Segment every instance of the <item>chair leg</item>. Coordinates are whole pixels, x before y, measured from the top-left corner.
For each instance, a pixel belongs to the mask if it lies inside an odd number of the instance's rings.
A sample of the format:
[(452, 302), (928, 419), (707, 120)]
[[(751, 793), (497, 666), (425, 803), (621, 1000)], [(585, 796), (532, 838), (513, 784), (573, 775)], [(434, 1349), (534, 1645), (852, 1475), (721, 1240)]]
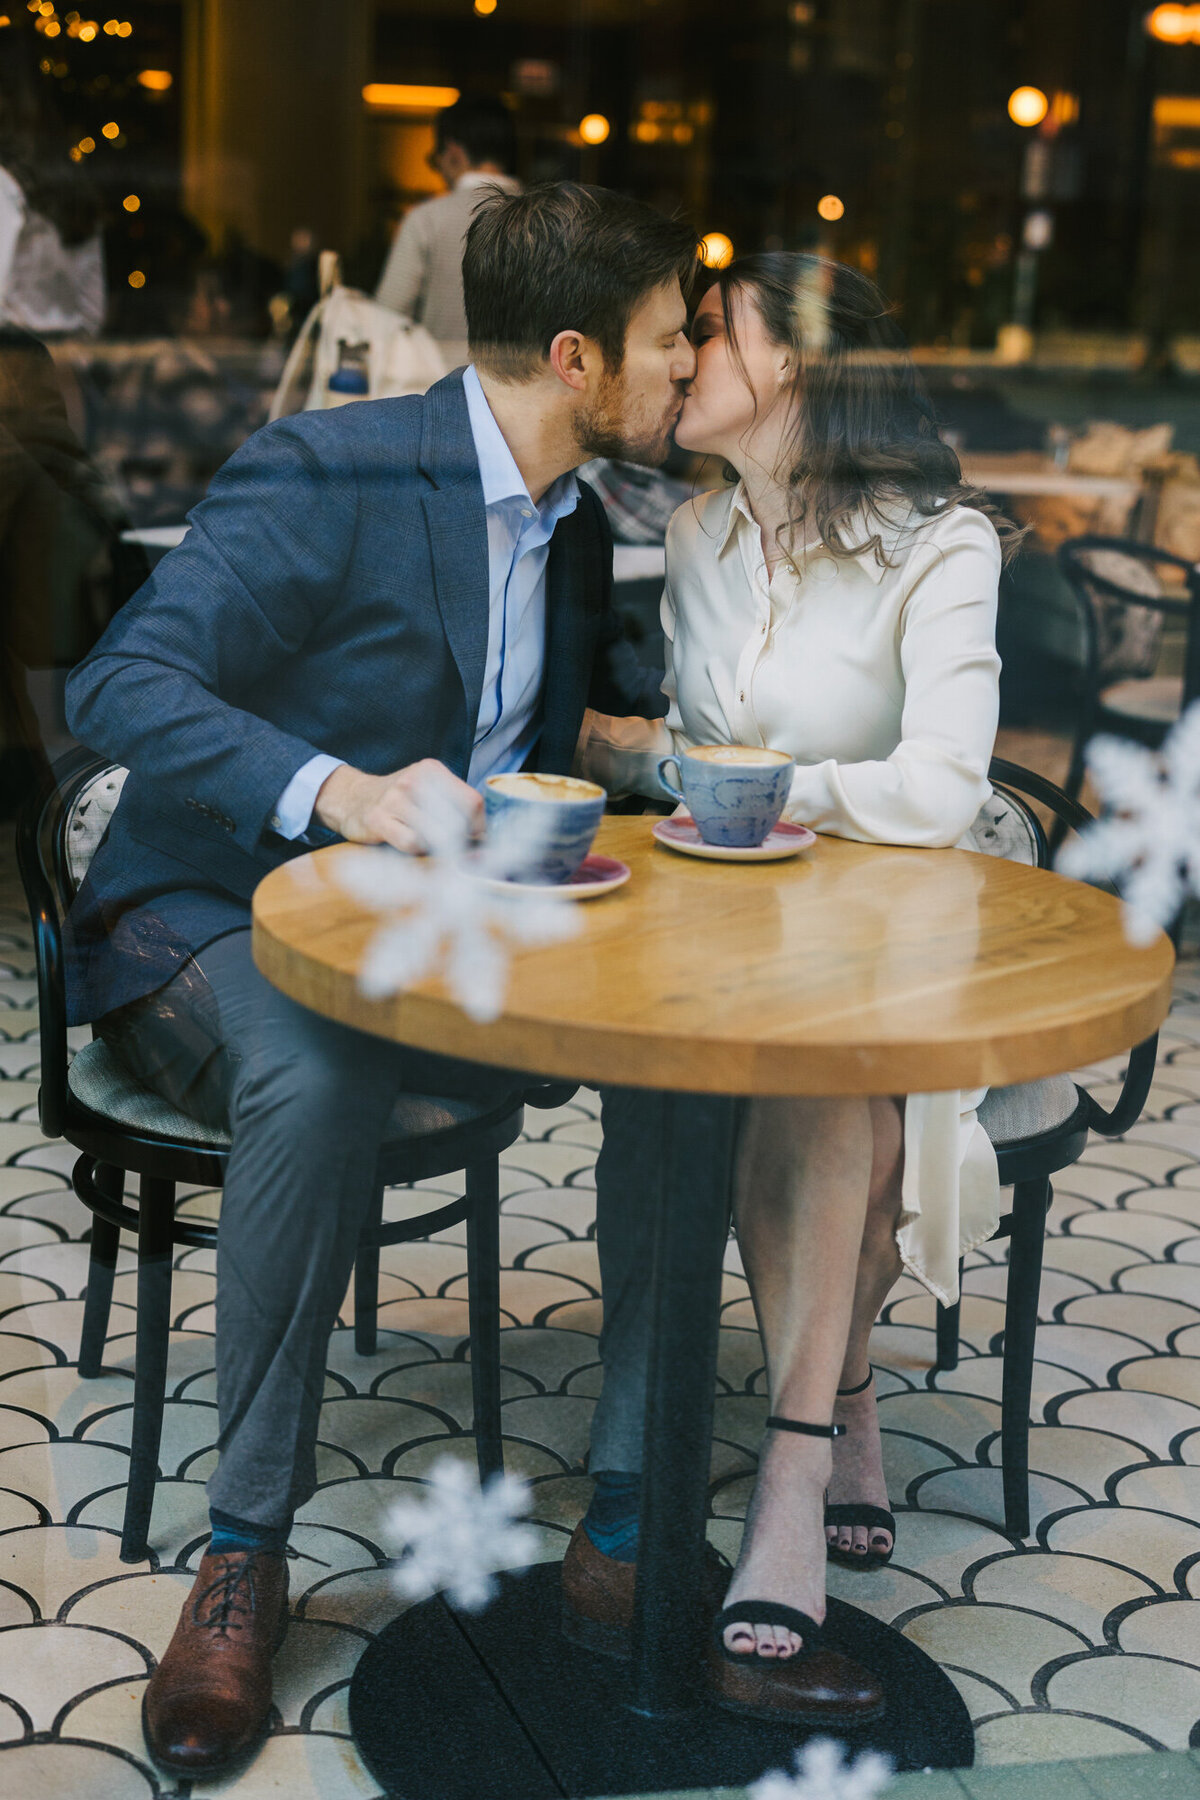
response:
[(493, 1157), (466, 1169), (466, 1193), (471, 1205), (468, 1217), (468, 1286), (474, 1428), (478, 1469), (482, 1481), (504, 1469), (501, 1420), (499, 1267), (499, 1188), (497, 1159)]
[(157, 1473), (165, 1394), (170, 1324), (175, 1183), (157, 1178), (140, 1178), (137, 1319), (134, 1409), (130, 1466), (120, 1555), (125, 1562), (144, 1560)]
[(1009, 1534), (1026, 1539), (1030, 1531), (1028, 1458), (1030, 1403), (1046, 1218), (1052, 1191), (1048, 1178), (1016, 1183), (1013, 1194), (1003, 1358), (1001, 1441), (1005, 1525)]
[[(78, 1359), (78, 1372), (83, 1379), (94, 1379), (100, 1375), (109, 1322), (116, 1262), (120, 1239), (120, 1227), (93, 1213), (90, 1237), (89, 1265)], [(95, 1186), (107, 1197), (119, 1202), (123, 1196), (125, 1172), (113, 1166), (93, 1164), (90, 1171)]]
[[(938, 1304), (936, 1315), (936, 1368), (944, 1373), (957, 1369), (959, 1356), (960, 1320), (961, 1301), (956, 1301), (951, 1307)], [(959, 1270), (959, 1287), (960, 1295), (963, 1273), (963, 1265), (960, 1259)]]
[(377, 1323), (380, 1247), (378, 1241), (370, 1241), (381, 1227), (384, 1191), (381, 1185), (376, 1192), (356, 1252), (354, 1283), (354, 1329), (356, 1354), (369, 1357), (377, 1352)]

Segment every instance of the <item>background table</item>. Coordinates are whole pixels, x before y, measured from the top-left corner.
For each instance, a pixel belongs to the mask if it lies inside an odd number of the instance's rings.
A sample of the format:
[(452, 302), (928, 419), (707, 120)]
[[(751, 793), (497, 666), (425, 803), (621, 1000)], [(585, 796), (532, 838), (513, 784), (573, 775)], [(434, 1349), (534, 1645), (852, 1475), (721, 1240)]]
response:
[[(514, 1775), (514, 1794), (607, 1793), (750, 1779), (784, 1751), (777, 1729), (694, 1712), (683, 1730), (673, 1720), (699, 1701), (704, 1615), (700, 1579), (720, 1300), (738, 1095), (906, 1093), (1025, 1081), (1115, 1053), (1151, 1035), (1167, 1012), (1173, 956), (1165, 937), (1137, 952), (1126, 944), (1115, 899), (1050, 873), (968, 852), (865, 846), (826, 837), (793, 861), (749, 866), (693, 860), (655, 846), (649, 818), (606, 819), (596, 847), (631, 864), (632, 881), (609, 897), (586, 904), (581, 937), (517, 957), (502, 1018), (484, 1026), (468, 1020), (433, 981), (391, 1000), (365, 1000), (355, 976), (377, 921), (336, 885), (337, 846), (284, 865), (261, 883), (254, 900), (254, 954), (262, 973), (297, 1001), (348, 1025), (407, 1044), (543, 1075), (656, 1089), (665, 1154), (654, 1271), (657, 1326), (649, 1382), (634, 1650), (627, 1700), (642, 1736), (619, 1723), (612, 1680), (579, 1676), (545, 1615), (522, 1635), (519, 1609), (507, 1608), (494, 1658), (512, 1663), (505, 1698), (539, 1753)], [(421, 1642), (393, 1699), (402, 1710), (430, 1667), (436, 1646)], [(468, 1762), (458, 1786), (444, 1773), (463, 1748), (444, 1745), (441, 1792), (471, 1792), (480, 1772)], [(637, 1748), (632, 1780), (613, 1772), (622, 1737)], [(547, 1745), (575, 1771), (547, 1788)]]

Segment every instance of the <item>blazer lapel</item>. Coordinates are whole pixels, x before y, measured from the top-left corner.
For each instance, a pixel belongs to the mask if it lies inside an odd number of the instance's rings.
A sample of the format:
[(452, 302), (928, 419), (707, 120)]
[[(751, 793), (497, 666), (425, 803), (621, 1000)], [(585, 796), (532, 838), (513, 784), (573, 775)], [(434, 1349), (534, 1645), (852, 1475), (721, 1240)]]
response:
[(565, 773), (570, 771), (586, 704), (591, 664), (590, 619), (600, 604), (602, 576), (591, 563), (599, 550), (583, 498), (575, 513), (559, 523), (551, 542), (547, 571), (547, 645), (543, 700), (543, 726), (536, 757), (537, 766), (548, 772)]
[(480, 706), (486, 663), (489, 620), (489, 551), (483, 494), (461, 377), (457, 373), (438, 382), (425, 397), (420, 457), (421, 467), (433, 485), (422, 494), (436, 595), (445, 634), (463, 684), (466, 708), (465, 768)]

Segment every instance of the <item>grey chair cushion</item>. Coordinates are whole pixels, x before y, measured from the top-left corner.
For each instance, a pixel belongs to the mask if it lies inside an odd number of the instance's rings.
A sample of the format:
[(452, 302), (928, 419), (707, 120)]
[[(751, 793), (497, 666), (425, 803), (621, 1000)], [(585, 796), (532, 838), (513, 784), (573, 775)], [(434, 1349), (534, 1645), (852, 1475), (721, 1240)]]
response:
[(207, 1150), (227, 1151), (230, 1143), (229, 1133), (200, 1123), (172, 1106), (169, 1102), (136, 1082), (104, 1042), (97, 1040), (78, 1050), (68, 1070), (68, 1087), (79, 1103), (120, 1127), (161, 1136)]
[(1100, 697), (1102, 706), (1109, 712), (1151, 723), (1169, 726), (1179, 718), (1183, 704), (1184, 682), (1182, 676), (1164, 676), (1145, 679), (1128, 679), (1104, 688)]
[[(201, 1124), (134, 1080), (106, 1044), (98, 1040), (82, 1048), (73, 1059), (68, 1074), (69, 1089), (80, 1103), (118, 1126), (162, 1136), (204, 1150), (226, 1152), (231, 1144), (228, 1132)], [(497, 1102), (450, 1097), (406, 1094), (399, 1096), (389, 1121), (383, 1150), (469, 1124), (493, 1111)]]
[(978, 1117), (993, 1145), (999, 1147), (1042, 1133), (1062, 1124), (1074, 1113), (1079, 1101), (1079, 1090), (1069, 1075), (1058, 1075), (1031, 1082), (990, 1089), (978, 1110)]
[(128, 770), (118, 765), (112, 765), (95, 776), (77, 795), (66, 823), (65, 838), (65, 851), (68, 873), (76, 888), (81, 883), (120, 799)]

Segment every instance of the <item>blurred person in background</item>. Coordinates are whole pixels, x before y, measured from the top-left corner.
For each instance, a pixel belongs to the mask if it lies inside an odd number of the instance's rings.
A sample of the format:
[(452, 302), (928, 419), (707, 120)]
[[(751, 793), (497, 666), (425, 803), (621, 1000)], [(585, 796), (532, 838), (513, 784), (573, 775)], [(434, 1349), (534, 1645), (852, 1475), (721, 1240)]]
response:
[(24, 24), (11, 24), (0, 35), (0, 325), (15, 325), (41, 337), (98, 334), (105, 316), (105, 280), (98, 197), (84, 174), (68, 157), (66, 132), (37, 63), (35, 50)]
[(437, 115), (435, 149), (429, 160), (450, 188), (448, 193), (415, 206), (399, 226), (376, 292), (377, 300), (427, 328), (440, 345), (451, 368), (467, 360), (467, 325), (464, 307), (461, 266), (465, 236), (478, 205), (495, 188), (517, 193), (520, 186), (511, 173), (515, 160), (515, 135), (511, 114), (499, 99), (479, 97), (461, 99)]

